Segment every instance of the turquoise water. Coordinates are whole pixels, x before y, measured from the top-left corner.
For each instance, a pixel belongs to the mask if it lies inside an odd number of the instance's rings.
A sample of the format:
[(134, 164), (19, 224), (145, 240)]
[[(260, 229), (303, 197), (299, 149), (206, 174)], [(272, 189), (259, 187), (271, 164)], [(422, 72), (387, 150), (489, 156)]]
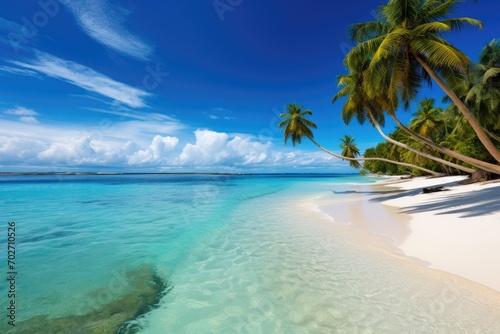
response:
[[(3, 222), (15, 221), (17, 230), (16, 280), (17, 333), (347, 333), (500, 333), (500, 299), (497, 293), (454, 276), (436, 272), (381, 250), (368, 247), (352, 229), (334, 223), (305, 205), (316, 198), (329, 198), (334, 190), (341, 192), (362, 186), (371, 180), (357, 176), (305, 175), (101, 175), (97, 176), (0, 176), (0, 205)], [(6, 309), (7, 282), (0, 284), (2, 309)], [(4, 320), (0, 328), (11, 329)], [(5, 242), (5, 232), (0, 241)]]

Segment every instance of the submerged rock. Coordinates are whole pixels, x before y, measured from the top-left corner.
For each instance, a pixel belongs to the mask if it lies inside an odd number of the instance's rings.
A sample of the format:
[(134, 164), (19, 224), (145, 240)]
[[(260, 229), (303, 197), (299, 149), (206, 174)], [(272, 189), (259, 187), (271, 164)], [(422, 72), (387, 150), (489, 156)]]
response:
[(72, 315), (54, 318), (49, 315), (44, 315), (36, 316), (18, 323), (9, 333), (37, 334), (42, 333), (80, 334), (108, 334), (106, 333), (130, 334), (135, 333), (141, 328), (135, 320), (158, 306), (161, 298), (173, 289), (173, 285), (159, 277), (151, 266), (146, 266), (130, 271), (125, 272), (127, 281), (130, 285), (130, 289), (124, 295), (89, 312), (83, 315)]

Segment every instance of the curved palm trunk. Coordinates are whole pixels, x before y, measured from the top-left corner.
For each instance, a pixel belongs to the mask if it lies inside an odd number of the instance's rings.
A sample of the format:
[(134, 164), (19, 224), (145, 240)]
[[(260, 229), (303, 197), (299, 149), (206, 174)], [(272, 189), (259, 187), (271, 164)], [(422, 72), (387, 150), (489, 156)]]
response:
[(325, 152), (331, 155), (340, 159), (351, 161), (381, 161), (389, 163), (417, 169), (432, 175), (435, 176), (442, 176), (443, 174), (435, 172), (431, 170), (411, 164), (391, 160), (383, 158), (351, 158), (336, 154), (330, 151), (323, 147), (313, 139), (309, 138), (316, 146)]
[(486, 133), (493, 139), (500, 143), (500, 138), (486, 129), (483, 128)]
[(491, 155), (500, 163), (500, 152), (493, 143), (488, 136), (477, 120), (467, 107), (458, 97), (452, 90), (450, 90), (440, 77), (433, 71), (421, 57), (414, 53), (415, 58), (422, 66), (426, 71), (443, 90), (447, 94), (463, 115), (472, 127), (477, 135), (479, 139), (484, 146)]
[(380, 135), (389, 142), (393, 144), (413, 152), (431, 160), (438, 162), (441, 164), (455, 168), (463, 172), (470, 174), (474, 173), (476, 170), (469, 168), (450, 162), (434, 156), (430, 154), (422, 152), (407, 145), (397, 141), (391, 138), (384, 133), (370, 111), (368, 111), (368, 115), (372, 121)]
[(394, 120), (399, 127), (408, 134), (415, 139), (423, 142), (436, 150), (449, 156), (465, 162), (482, 170), (500, 175), (500, 166), (489, 163), (476, 159), (469, 157), (451, 150), (447, 148), (441, 146), (435, 143), (429, 139), (418, 134), (411, 130), (403, 124), (400, 121), (395, 115), (391, 113), (390, 115)]

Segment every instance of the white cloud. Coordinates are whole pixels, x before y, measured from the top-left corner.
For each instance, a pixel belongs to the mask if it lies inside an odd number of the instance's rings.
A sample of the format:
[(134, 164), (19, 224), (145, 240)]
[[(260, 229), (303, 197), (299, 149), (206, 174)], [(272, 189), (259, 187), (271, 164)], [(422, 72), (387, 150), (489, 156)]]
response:
[(5, 19), (0, 17), (0, 31), (3, 31), (0, 35), (0, 43), (12, 46), (13, 50), (17, 52), (21, 49), (25, 49), (24, 43), (25, 44), (29, 43), (29, 39), (24, 36), (22, 30), (23, 26), (15, 22), (11, 21)]
[(221, 133), (208, 130), (195, 130), (195, 137), (196, 140), (194, 144), (190, 143), (186, 144), (176, 163), (183, 166), (198, 166), (202, 167), (213, 166), (228, 166), (244, 168), (252, 168), (256, 167), (265, 168), (270, 167), (277, 168), (326, 167), (333, 166), (339, 162), (334, 158), (322, 152), (306, 152), (302, 151), (286, 152), (277, 150), (273, 147), (271, 142), (264, 142), (257, 141), (251, 136), (236, 135), (232, 136), (226, 133)]
[(9, 61), (22, 68), (36, 71), (51, 77), (63, 80), (91, 92), (97, 93), (112, 99), (117, 102), (124, 104), (130, 107), (136, 108), (145, 106), (143, 99), (151, 94), (144, 91), (116, 81), (90, 68), (71, 61), (64, 60), (49, 54), (40, 52), (36, 52), (37, 58), (30, 63), (26, 63), (18, 61)]
[(35, 123), (33, 124), (39, 123), (37, 119), (34, 117), (39, 114), (35, 111), (24, 107), (18, 107), (20, 106), (13, 108), (5, 110), (4, 113), (10, 115), (20, 116), (19, 120), (25, 123)]
[(236, 119), (236, 117), (230, 116), (227, 115), (232, 113), (230, 110), (219, 107), (215, 107), (210, 109), (210, 112), (202, 112), (207, 115), (209, 119), (216, 120), (220, 119), (227, 120), (231, 120)]
[(51, 143), (49, 147), (38, 154), (37, 157), (43, 161), (50, 161), (53, 163), (81, 164), (95, 159), (96, 152), (92, 146), (92, 139), (88, 136), (77, 138), (71, 138), (64, 142)]
[(228, 133), (219, 133), (207, 130), (196, 130), (195, 133), (196, 143), (192, 144), (188, 143), (184, 148), (182, 153), (180, 156), (180, 163), (186, 165), (186, 164), (199, 165), (221, 164), (224, 160), (230, 154), (225, 150), (229, 139)]
[(16, 164), (37, 162), (36, 159), (38, 153), (43, 150), (47, 147), (46, 143), (40, 140), (30, 138), (18, 137), (6, 137), (0, 136), (0, 163), (5, 164)]
[(20, 32), (23, 26), (15, 22), (0, 17), (0, 30), (4, 31), (5, 32)]
[(24, 116), (20, 117), (21, 122), (30, 123), (36, 124), (40, 122), (34, 117), (30, 116)]
[(23, 75), (27, 76), (38, 77), (38, 75), (35, 71), (24, 69), (17, 68), (9, 66), (0, 66), (0, 72), (8, 73), (10, 74)]
[(164, 159), (168, 158), (167, 153), (171, 151), (176, 147), (179, 142), (179, 139), (175, 137), (169, 137), (171, 136), (163, 137), (158, 135), (153, 138), (152, 144), (146, 149), (138, 151), (131, 155), (128, 159), (128, 163), (131, 165), (141, 165), (153, 163), (153, 162), (160, 163), (164, 161)]
[(124, 10), (113, 6), (105, 0), (60, 0), (63, 5), (72, 13), (83, 32), (99, 43), (109, 48), (118, 52), (140, 60), (147, 60), (152, 52), (152, 48), (136, 36), (129, 32), (122, 24), (125, 18)]
[[(261, 142), (253, 136), (241, 134), (231, 134), (206, 130), (194, 130), (194, 140), (181, 146), (179, 137), (186, 137), (177, 131), (162, 132), (161, 122), (139, 121), (116, 122), (103, 128), (80, 129), (75, 125), (53, 125), (31, 124), (11, 121), (0, 118), (0, 128), (4, 129), (0, 135), (0, 162), (4, 170), (10, 166), (45, 166), (78, 168), (83, 167), (91, 167), (97, 170), (103, 167), (130, 168), (151, 168), (181, 171), (193, 171), (197, 170), (212, 171), (288, 171), (315, 170), (319, 168), (330, 170), (341, 167), (345, 171), (347, 164), (324, 153), (276, 148), (269, 142)], [(165, 126), (163, 130), (176, 128), (174, 124)]]
[[(129, 121), (115, 122), (105, 119), (97, 125), (84, 128), (78, 125), (58, 124), (53, 125), (24, 123), (0, 118), (0, 126), (3, 130), (0, 136), (0, 163), (5, 166), (24, 164), (35, 166), (69, 166), (73, 167), (84, 166), (113, 166), (119, 168), (138, 165), (159, 166), (175, 158), (175, 153), (171, 153), (180, 140), (173, 135), (183, 127), (175, 122), (145, 121)], [(11, 113), (24, 114), (30, 114), (29, 108), (23, 111), (13, 109)], [(165, 136), (161, 134), (169, 132), (170, 136)]]
[(16, 107), (14, 108), (5, 110), (4, 112), (7, 114), (21, 116), (35, 116), (39, 114), (33, 110), (23, 107)]
[(96, 112), (115, 115), (145, 121), (161, 121), (178, 122), (175, 118), (163, 114), (157, 113), (149, 113), (139, 112), (127, 109), (119, 110), (113, 110), (94, 108), (85, 108), (87, 109)]

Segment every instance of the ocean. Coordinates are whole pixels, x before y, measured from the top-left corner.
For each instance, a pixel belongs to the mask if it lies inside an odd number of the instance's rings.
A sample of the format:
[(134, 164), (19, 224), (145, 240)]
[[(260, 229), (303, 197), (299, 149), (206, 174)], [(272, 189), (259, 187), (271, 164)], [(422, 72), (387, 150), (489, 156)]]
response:
[[(500, 312), (498, 293), (456, 276), (436, 271), (382, 248), (369, 246), (368, 238), (345, 224), (340, 224), (315, 209), (315, 201), (324, 201), (354, 190), (367, 189), (375, 179), (356, 175), (314, 174), (296, 175), (119, 174), (115, 175), (0, 175), (2, 271), (8, 277), (0, 283), (2, 318), (0, 332), (29, 334), (36, 333), (363, 333), (500, 333)], [(15, 222), (14, 268), (8, 268), (8, 222)], [(15, 304), (15, 328), (9, 316), (12, 300)], [(14, 275), (14, 284), (8, 280)]]

